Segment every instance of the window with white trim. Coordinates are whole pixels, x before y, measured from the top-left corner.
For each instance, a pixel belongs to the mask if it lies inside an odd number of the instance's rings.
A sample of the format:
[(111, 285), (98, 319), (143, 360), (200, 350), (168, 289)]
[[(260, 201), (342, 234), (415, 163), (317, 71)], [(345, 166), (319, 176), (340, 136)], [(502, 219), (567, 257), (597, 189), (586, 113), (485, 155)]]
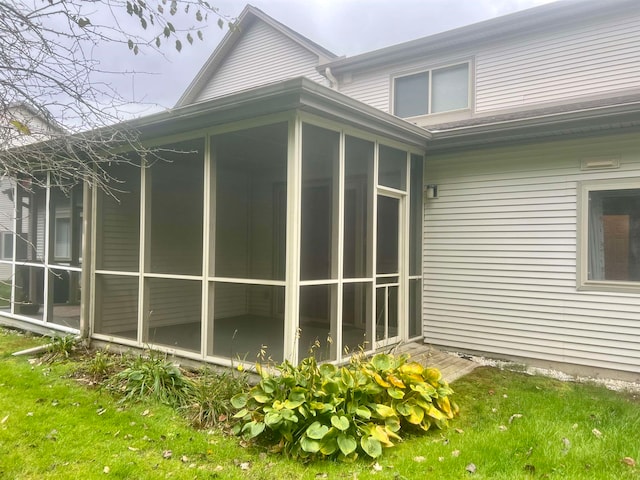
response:
[(470, 70), (469, 63), (464, 63), (426, 71), (410, 75), (395, 77), (394, 82), (394, 114), (403, 118), (466, 109), (470, 107), (469, 88)]
[[(582, 264), (583, 272), (581, 282), (583, 286), (614, 286), (640, 288), (640, 181), (637, 182), (588, 184), (583, 186), (582, 197), (583, 245)], [(636, 281), (637, 285), (627, 283)]]

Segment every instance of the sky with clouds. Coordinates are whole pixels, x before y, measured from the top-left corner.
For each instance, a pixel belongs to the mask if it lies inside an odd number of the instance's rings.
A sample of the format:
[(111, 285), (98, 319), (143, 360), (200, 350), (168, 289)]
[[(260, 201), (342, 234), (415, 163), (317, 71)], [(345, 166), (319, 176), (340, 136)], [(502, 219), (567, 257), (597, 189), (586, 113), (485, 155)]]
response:
[[(549, 3), (555, 0), (252, 0), (251, 4), (282, 23), (337, 54), (349, 56), (478, 22), (499, 16)], [(217, 27), (213, 18), (210, 25), (204, 32), (204, 42), (196, 40), (192, 46), (187, 46), (179, 53), (166, 47), (164, 58), (152, 52), (143, 53), (135, 57), (123, 46), (122, 52), (110, 50), (101, 60), (104, 67), (129, 72), (111, 79), (120, 93), (138, 104), (138, 114), (145, 114), (172, 107), (227, 32)], [(224, 15), (231, 17), (238, 16), (246, 3), (236, 0), (212, 0)], [(139, 102), (149, 105), (140, 111)]]

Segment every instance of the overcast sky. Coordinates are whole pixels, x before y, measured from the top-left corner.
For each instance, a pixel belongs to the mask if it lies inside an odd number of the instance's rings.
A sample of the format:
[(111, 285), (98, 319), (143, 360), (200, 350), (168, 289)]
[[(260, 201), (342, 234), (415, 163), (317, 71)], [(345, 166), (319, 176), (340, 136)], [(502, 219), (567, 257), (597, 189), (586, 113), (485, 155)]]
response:
[[(555, 0), (252, 0), (251, 4), (293, 29), (338, 55), (352, 55), (418, 38), (514, 12), (549, 3)], [(152, 53), (142, 54), (135, 58), (126, 48), (121, 52), (112, 52), (102, 60), (104, 65), (122, 70), (151, 72), (147, 74), (128, 74), (115, 80), (122, 95), (135, 101), (151, 104), (142, 114), (172, 107), (223, 37), (226, 31), (217, 28), (213, 19), (203, 42), (196, 40), (192, 46), (186, 46), (180, 54), (168, 48), (166, 59)], [(226, 15), (234, 18), (239, 15), (246, 3), (238, 0), (209, 0)]]

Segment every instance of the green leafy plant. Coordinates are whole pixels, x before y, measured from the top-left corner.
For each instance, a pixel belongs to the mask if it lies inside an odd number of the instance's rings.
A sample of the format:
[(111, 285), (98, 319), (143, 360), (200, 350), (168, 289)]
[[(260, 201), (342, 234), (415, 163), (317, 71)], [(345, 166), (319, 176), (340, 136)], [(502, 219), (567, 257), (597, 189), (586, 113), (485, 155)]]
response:
[(101, 382), (105, 380), (114, 373), (118, 365), (118, 362), (114, 356), (105, 350), (96, 350), (84, 363), (81, 369), (84, 372), (95, 382)]
[(55, 336), (51, 338), (51, 342), (47, 345), (41, 360), (45, 363), (52, 363), (54, 362), (68, 359), (77, 349), (77, 338), (72, 335), (66, 335), (64, 336)]
[(192, 381), (192, 385), (186, 403), (182, 409), (193, 426), (200, 428), (209, 428), (227, 420), (235, 410), (231, 404), (231, 398), (248, 387), (248, 375), (243, 371), (225, 371), (218, 373), (205, 368)]
[(350, 364), (344, 367), (327, 364), (318, 365), (314, 357), (305, 358), (297, 367), (285, 362), (276, 367), (276, 375), (256, 365), (261, 381), (250, 390), (232, 397), (232, 405), (239, 410), (234, 416), (237, 421), (232, 430), (247, 439), (263, 438), (271, 443), (273, 451), (281, 451), (292, 457), (304, 459), (322, 458), (355, 459), (361, 454), (374, 458), (380, 457), (384, 447), (390, 447), (401, 440), (400, 430), (427, 431), (432, 427), (443, 428), (458, 412), (457, 405), (448, 398), (453, 393), (437, 369), (426, 368), (415, 362), (409, 362), (407, 356), (395, 356), (388, 354), (378, 354), (368, 360), (361, 356), (354, 356)]
[(139, 355), (127, 359), (124, 364), (125, 368), (111, 377), (107, 383), (107, 387), (123, 396), (123, 401), (138, 401), (148, 398), (154, 399), (164, 404), (176, 407), (184, 405), (190, 395), (193, 384), (182, 372), (178, 366), (167, 359), (165, 355), (150, 350), (146, 356)]

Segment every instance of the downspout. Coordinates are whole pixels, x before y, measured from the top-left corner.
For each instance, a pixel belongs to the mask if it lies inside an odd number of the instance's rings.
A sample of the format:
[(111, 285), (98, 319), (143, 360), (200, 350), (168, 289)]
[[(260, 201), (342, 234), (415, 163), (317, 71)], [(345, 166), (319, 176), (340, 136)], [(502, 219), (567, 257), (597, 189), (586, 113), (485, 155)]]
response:
[(326, 67), (324, 73), (326, 78), (329, 80), (330, 84), (330, 88), (337, 91), (338, 89), (338, 81), (336, 77), (332, 74), (331, 69), (330, 67)]

